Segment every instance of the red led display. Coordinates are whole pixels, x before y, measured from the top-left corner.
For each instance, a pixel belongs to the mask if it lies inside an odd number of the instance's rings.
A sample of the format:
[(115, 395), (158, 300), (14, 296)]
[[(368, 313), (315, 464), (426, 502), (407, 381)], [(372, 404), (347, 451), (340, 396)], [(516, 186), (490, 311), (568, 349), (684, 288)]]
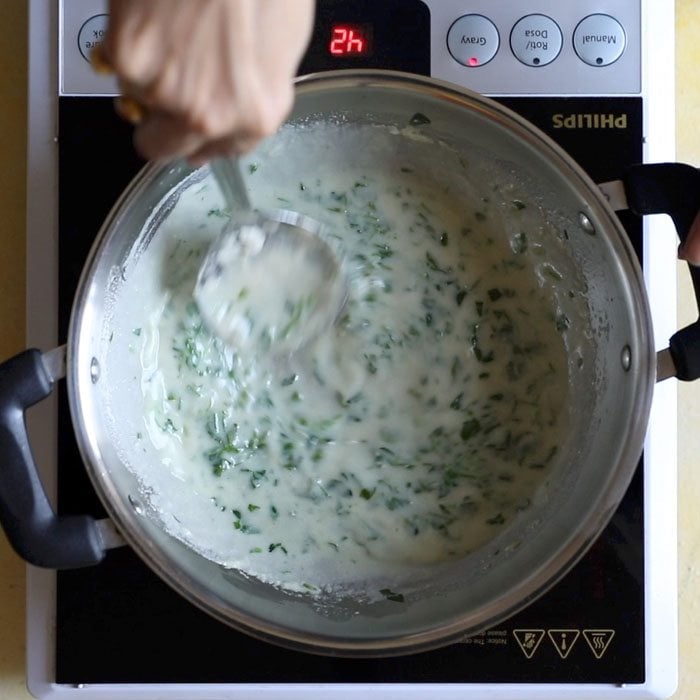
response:
[(372, 38), (371, 25), (343, 24), (334, 24), (331, 28), (331, 32), (328, 47), (328, 51), (332, 56), (341, 57), (356, 57), (367, 56), (371, 53), (372, 47)]

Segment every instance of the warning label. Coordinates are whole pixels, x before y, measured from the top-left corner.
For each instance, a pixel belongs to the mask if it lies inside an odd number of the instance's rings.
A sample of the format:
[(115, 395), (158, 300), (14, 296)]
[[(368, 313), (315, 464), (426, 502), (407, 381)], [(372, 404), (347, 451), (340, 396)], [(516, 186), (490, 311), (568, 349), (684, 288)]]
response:
[(546, 632), (562, 660), (566, 659), (573, 648), (580, 635), (580, 630), (574, 629), (551, 629)]
[(615, 631), (611, 629), (587, 629), (583, 631), (583, 635), (596, 659), (601, 659), (607, 650), (615, 634)]
[(519, 646), (526, 657), (526, 658), (531, 659), (537, 650), (544, 636), (545, 632), (543, 629), (514, 629), (513, 634)]

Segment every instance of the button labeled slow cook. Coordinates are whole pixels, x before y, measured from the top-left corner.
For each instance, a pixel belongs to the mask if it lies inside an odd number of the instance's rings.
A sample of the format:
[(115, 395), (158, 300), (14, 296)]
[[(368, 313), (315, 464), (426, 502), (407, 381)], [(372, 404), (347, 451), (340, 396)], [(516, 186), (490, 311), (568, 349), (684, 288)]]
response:
[(592, 66), (601, 67), (609, 65), (616, 61), (624, 52), (626, 44), (626, 36), (622, 25), (611, 16), (602, 14), (594, 14), (586, 17), (578, 24), (574, 32), (573, 41), (575, 51), (581, 60)]
[(489, 62), (498, 51), (500, 40), (497, 28), (489, 19), (481, 15), (472, 14), (462, 16), (455, 21), (448, 30), (447, 39), (448, 50), (454, 59), (461, 64), (468, 67), (479, 67)]
[(80, 29), (77, 37), (79, 50), (83, 58), (89, 62), (91, 59), (91, 53), (94, 48), (101, 44), (106, 34), (109, 19), (109, 15), (105, 14), (100, 14), (91, 17), (84, 22)]
[(534, 67), (544, 66), (554, 61), (561, 51), (563, 39), (561, 30), (554, 20), (544, 15), (538, 14), (533, 14), (521, 18), (513, 27), (510, 37), (511, 50), (518, 60), (526, 65)]

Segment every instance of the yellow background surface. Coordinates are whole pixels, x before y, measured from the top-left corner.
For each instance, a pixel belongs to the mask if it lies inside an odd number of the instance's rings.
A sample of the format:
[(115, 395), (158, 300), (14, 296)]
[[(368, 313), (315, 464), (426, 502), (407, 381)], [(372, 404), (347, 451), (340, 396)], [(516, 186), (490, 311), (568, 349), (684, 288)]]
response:
[[(0, 360), (24, 349), (25, 218), (26, 80), (26, 49), (27, 19), (25, 3), (20, 0), (0, 0), (0, 329)], [(700, 458), (700, 384), (681, 385), (679, 389), (679, 554), (680, 681), (675, 700), (697, 700), (700, 695), (700, 568), (696, 561), (700, 555)], [(690, 0), (676, 0), (677, 155), (679, 159), (700, 166), (700, 44), (700, 3)], [(27, 700), (31, 697), (25, 688), (25, 624), (25, 566), (11, 551), (0, 532), (0, 699), (5, 700)], [(686, 271), (679, 265), (680, 319), (686, 322), (696, 317), (691, 302), (691, 289)]]

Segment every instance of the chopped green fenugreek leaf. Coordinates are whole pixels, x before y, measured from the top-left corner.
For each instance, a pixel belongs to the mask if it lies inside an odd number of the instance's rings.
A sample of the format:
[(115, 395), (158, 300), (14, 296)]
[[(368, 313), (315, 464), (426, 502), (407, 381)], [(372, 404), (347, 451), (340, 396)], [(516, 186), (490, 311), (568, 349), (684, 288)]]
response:
[(476, 435), (481, 431), (481, 425), (478, 419), (474, 418), (463, 422), (462, 427), (460, 433), (462, 440), (466, 441), (470, 439)]

